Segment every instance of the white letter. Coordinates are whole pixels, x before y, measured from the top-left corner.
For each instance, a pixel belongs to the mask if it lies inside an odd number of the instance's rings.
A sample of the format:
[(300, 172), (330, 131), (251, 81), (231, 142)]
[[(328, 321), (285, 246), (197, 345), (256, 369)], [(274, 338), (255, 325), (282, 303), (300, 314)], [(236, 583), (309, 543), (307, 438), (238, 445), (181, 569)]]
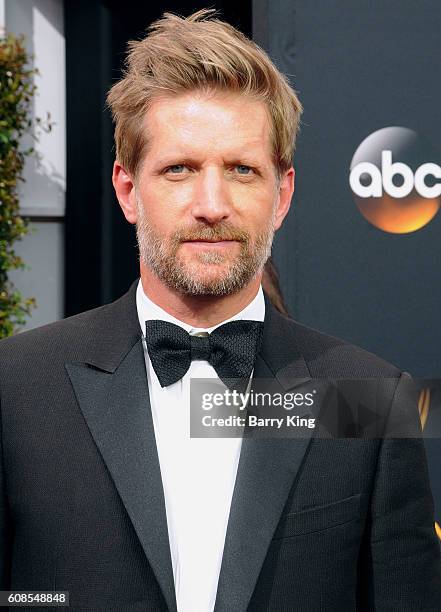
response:
[[(354, 167), (350, 173), (349, 181), (352, 191), (361, 198), (376, 197), (381, 197), (382, 193), (381, 174), (380, 170), (373, 164), (369, 162), (361, 162)], [(363, 174), (367, 174), (371, 176), (371, 183), (367, 186), (361, 185), (360, 178)]]
[(202, 408), (207, 411), (212, 409), (213, 405), (211, 399), (212, 394), (210, 393), (204, 393), (202, 396)]
[(310, 406), (313, 405), (314, 401), (313, 398), (313, 394), (310, 392), (305, 394), (305, 399), (307, 400), (305, 403), (306, 406)]
[(240, 393), (241, 402), (242, 402), (239, 409), (243, 411), (246, 407), (250, 393), (248, 392), (244, 393)]
[(417, 192), (424, 198), (437, 198), (441, 196), (441, 183), (438, 183), (430, 187), (426, 185), (425, 181), (426, 175), (431, 175), (438, 179), (441, 179), (441, 167), (434, 163), (424, 163), (415, 171), (415, 187)]
[(220, 393), (214, 393), (213, 396), (213, 400), (212, 400), (215, 406), (222, 406), (224, 402), (224, 396), (223, 394), (219, 392)]
[[(410, 194), (414, 186), (414, 180), (413, 173), (410, 167), (403, 163), (398, 162), (392, 163), (392, 151), (382, 151), (382, 173), (384, 190), (391, 196), (395, 198), (403, 198)], [(403, 184), (398, 187), (394, 185), (392, 178), (396, 175), (401, 175), (403, 178)]]

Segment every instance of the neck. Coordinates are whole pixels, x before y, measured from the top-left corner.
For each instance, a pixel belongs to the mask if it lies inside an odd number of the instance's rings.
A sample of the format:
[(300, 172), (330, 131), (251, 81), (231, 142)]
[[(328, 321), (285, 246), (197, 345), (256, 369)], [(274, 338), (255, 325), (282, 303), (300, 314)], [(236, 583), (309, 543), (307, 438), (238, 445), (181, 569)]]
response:
[(156, 275), (141, 262), (140, 268), (143, 291), (150, 300), (177, 319), (194, 327), (207, 328), (218, 324), (234, 316), (250, 304), (257, 294), (261, 282), (262, 274), (259, 275), (240, 291), (232, 295), (218, 296), (195, 296), (181, 294), (164, 285)]

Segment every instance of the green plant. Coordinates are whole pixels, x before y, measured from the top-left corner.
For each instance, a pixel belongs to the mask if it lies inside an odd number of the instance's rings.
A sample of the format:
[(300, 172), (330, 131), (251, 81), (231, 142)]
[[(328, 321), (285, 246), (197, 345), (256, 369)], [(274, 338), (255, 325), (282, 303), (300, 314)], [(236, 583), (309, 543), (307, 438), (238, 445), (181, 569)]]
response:
[(32, 128), (31, 103), (36, 90), (33, 79), (38, 70), (29, 67), (29, 57), (25, 49), (23, 37), (17, 37), (12, 34), (8, 34), (0, 38), (0, 339), (12, 335), (25, 320), (35, 305), (35, 298), (24, 298), (12, 285), (8, 277), (8, 271), (15, 269), (22, 269), (26, 267), (23, 261), (14, 251), (13, 244), (29, 232), (28, 220), (20, 216), (19, 211), (18, 188), (19, 182), (23, 180), (23, 172), (25, 157), (34, 153), (33, 148), (23, 150), (20, 145), (21, 136)]

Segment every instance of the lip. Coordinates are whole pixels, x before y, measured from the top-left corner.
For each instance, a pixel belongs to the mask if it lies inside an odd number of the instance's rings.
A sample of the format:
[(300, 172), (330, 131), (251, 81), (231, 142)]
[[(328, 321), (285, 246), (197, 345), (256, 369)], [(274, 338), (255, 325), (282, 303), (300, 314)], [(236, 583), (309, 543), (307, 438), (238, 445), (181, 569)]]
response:
[(185, 244), (189, 244), (193, 246), (200, 247), (205, 247), (222, 248), (227, 246), (237, 241), (233, 240), (223, 240), (219, 241), (205, 240), (191, 240), (189, 241), (185, 241)]

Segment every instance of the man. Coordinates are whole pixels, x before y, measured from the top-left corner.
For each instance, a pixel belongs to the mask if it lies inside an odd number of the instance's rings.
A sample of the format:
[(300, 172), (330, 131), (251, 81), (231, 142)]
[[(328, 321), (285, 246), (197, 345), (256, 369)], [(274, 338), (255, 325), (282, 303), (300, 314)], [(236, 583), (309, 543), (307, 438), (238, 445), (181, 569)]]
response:
[[(0, 346), (0, 392), (2, 415), (2, 589), (69, 591), (72, 610), (164, 610), (184, 612), (395, 610), (441, 610), (439, 546), (433, 528), (433, 504), (416, 411), (405, 396), (406, 376), (378, 358), (344, 342), (305, 327), (277, 313), (260, 288), (263, 267), (270, 253), (273, 236), (288, 212), (294, 188), (294, 171), (291, 161), (301, 107), (294, 92), (263, 51), (231, 27), (202, 11), (185, 20), (169, 14), (153, 25), (147, 38), (130, 44), (126, 75), (109, 93), (109, 103), (115, 120), (116, 160), (112, 179), (125, 219), (137, 226), (141, 278), (117, 302), (3, 341)], [(192, 438), (189, 434), (190, 378), (226, 379), (237, 376), (254, 381), (272, 379), (287, 392), (312, 380), (328, 378), (394, 379), (376, 387), (384, 410), (407, 419), (409, 436), (365, 439), (323, 439), (312, 434), (293, 438)]]

